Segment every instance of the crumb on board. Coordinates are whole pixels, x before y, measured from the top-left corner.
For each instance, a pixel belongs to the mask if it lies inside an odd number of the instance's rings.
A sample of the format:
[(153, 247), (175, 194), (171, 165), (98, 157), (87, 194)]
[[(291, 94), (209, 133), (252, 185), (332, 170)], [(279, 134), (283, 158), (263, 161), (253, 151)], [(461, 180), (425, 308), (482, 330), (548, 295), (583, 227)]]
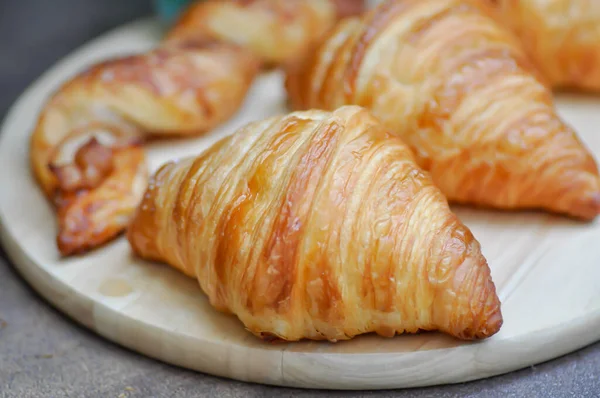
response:
[(54, 355), (52, 354), (39, 354), (35, 356), (38, 359), (46, 359), (53, 358)]

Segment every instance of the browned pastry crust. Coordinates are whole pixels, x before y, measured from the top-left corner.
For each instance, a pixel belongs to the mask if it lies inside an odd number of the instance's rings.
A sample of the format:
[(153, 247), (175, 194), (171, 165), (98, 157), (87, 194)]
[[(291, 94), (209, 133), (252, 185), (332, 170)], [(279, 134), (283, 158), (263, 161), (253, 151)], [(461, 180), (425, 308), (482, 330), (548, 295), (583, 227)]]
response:
[(574, 88), (589, 91), (600, 91), (600, 2), (596, 0), (492, 0), (491, 3), (495, 4), (500, 13), (501, 21), (520, 38), (528, 55), (552, 86), (558, 88)]
[(334, 109), (345, 104), (356, 104), (368, 108), (391, 130), (403, 138), (415, 152), (419, 164), (431, 173), (434, 181), (451, 201), (508, 209), (540, 208), (587, 220), (595, 218), (600, 208), (600, 180), (595, 160), (573, 130), (556, 113), (551, 92), (539, 78), (515, 36), (495, 21), (493, 10), (479, 0), (388, 0), (362, 17), (341, 21), (318, 48), (289, 70), (287, 84), (290, 102), (296, 109)]
[(184, 12), (168, 35), (167, 40), (197, 39), (199, 36), (222, 42), (235, 43), (253, 52), (268, 66), (283, 64), (305, 51), (307, 46), (316, 41), (331, 27), (336, 18), (336, 4), (329, 0), (205, 0), (192, 5)]
[(154, 175), (127, 233), (133, 251), (144, 258), (165, 262), (197, 280), (215, 309), (235, 314), (250, 332), (267, 340), (280, 339), (290, 341), (308, 339), (337, 341), (372, 332), (391, 337), (397, 333), (412, 333), (422, 330), (439, 330), (461, 339), (485, 338), (497, 332), (502, 324), (500, 303), (479, 243), (448, 207), (447, 201), (425, 172), (418, 167), (409, 148), (362, 108), (348, 105), (331, 113), (317, 110), (298, 112), (251, 123), (211, 147), (199, 156), (165, 164)]
[[(59, 222), (58, 244), (60, 252), (65, 255), (83, 252), (116, 236), (127, 224), (133, 210), (141, 198), (147, 179), (145, 159), (141, 146), (147, 134), (198, 134), (206, 131), (230, 117), (239, 107), (259, 66), (251, 55), (238, 48), (213, 44), (195, 47), (162, 47), (148, 53), (110, 60), (94, 66), (74, 78), (60, 88), (44, 107), (31, 140), (30, 156), (34, 173), (41, 186), (57, 207)], [(119, 186), (115, 191), (108, 188), (114, 185)]]
[(366, 0), (332, 0), (335, 4), (337, 10), (337, 14), (339, 19), (360, 15), (365, 12), (366, 8)]
[[(333, 24), (335, 20), (335, 7), (327, 0), (256, 0), (231, 2), (203, 1), (192, 7), (190, 13), (179, 21), (158, 48), (145, 53), (112, 59), (90, 67), (61, 86), (45, 104), (31, 138), (30, 159), (35, 177), (46, 194), (56, 205), (59, 219), (58, 246), (62, 255), (84, 252), (113, 238), (125, 228), (147, 182), (145, 159), (141, 146), (148, 136), (202, 134), (231, 117), (239, 108), (262, 63), (283, 62), (294, 50), (298, 51)], [(227, 18), (232, 15), (247, 22), (241, 24)]]

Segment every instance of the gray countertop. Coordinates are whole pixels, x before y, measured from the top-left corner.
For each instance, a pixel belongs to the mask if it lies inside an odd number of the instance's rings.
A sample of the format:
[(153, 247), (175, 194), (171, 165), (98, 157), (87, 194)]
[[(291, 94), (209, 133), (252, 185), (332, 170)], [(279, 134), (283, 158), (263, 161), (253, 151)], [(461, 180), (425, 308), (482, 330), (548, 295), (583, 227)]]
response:
[[(362, 392), (333, 392), (287, 389), (238, 382), (202, 374), (170, 366), (142, 356), (114, 344), (86, 330), (54, 309), (32, 290), (16, 272), (4, 252), (0, 251), (0, 398), (5, 397), (168, 397), (217, 396), (222, 397), (271, 396), (294, 397), (326, 396), (467, 397), (600, 397), (600, 343), (550, 362), (498, 377), (464, 384), (398, 391)], [(0, 0), (0, 115), (4, 115), (11, 104), (28, 84), (54, 63), (85, 42), (114, 27), (151, 13), (151, 0), (26, 0), (16, 1)]]

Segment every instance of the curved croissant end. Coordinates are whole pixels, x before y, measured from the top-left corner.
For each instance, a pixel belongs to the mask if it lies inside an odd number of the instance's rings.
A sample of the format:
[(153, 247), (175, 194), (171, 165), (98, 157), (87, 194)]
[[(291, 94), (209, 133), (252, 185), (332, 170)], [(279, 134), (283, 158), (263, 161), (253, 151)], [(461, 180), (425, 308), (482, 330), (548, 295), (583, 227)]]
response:
[(527, 53), (552, 86), (559, 88), (575, 88), (592, 91), (600, 91), (600, 4), (595, 0), (560, 0), (548, 1), (526, 0), (492, 0), (491, 3), (496, 5), (503, 24), (510, 28), (520, 39)]
[(115, 172), (111, 173), (92, 189), (66, 190), (58, 190), (54, 199), (58, 214), (59, 228), (57, 239), (57, 246), (62, 255), (69, 255), (85, 252), (112, 239), (126, 228), (136, 207), (141, 199), (147, 183), (147, 170), (144, 160), (144, 150), (140, 147), (132, 147), (115, 151), (113, 158)]
[(595, 159), (570, 127), (557, 114), (550, 89), (540, 79), (514, 36), (496, 22), (492, 9), (480, 0), (387, 0), (361, 18), (345, 20), (334, 28), (320, 46), (300, 63), (289, 68), (286, 85), (291, 105), (297, 109), (334, 109), (347, 103), (365, 106), (392, 131), (398, 134), (413, 150), (421, 167), (429, 171), (435, 183), (451, 201), (505, 209), (525, 209), (538, 208), (587, 220), (595, 218), (600, 211), (600, 178)]
[(43, 110), (31, 139), (30, 157), (34, 174), (46, 193), (57, 205), (60, 229), (58, 240), (60, 252), (64, 255), (81, 252), (108, 241), (124, 228), (146, 184), (147, 174), (144, 155), (140, 147), (148, 134), (197, 134), (208, 130), (231, 116), (241, 104), (258, 68), (258, 64), (253, 57), (241, 49), (212, 43), (197, 44), (195, 48), (180, 46), (162, 47), (148, 53), (115, 59), (95, 65), (77, 76), (61, 87), (48, 102)]
[(384, 336), (437, 329), (462, 339), (484, 338), (495, 334), (503, 324), (500, 305), (486, 260), (470, 230), (451, 212), (444, 197), (427, 174), (417, 166), (408, 147), (384, 129), (375, 118), (362, 108), (348, 105), (331, 113), (317, 110), (294, 113), (251, 123), (219, 142), (197, 157), (167, 163), (154, 175), (127, 233), (133, 251), (142, 257), (165, 262), (197, 280), (215, 308), (235, 314), (250, 332), (267, 340), (280, 339), (291, 341), (306, 339), (338, 341), (372, 331)]

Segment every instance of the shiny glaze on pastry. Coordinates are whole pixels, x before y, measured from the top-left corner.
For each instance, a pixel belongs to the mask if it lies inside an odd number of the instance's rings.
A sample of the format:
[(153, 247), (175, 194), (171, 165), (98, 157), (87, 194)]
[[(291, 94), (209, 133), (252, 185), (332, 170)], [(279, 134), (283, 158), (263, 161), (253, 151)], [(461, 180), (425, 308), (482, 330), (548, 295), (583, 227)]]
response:
[[(44, 105), (31, 138), (30, 158), (34, 174), (46, 195), (57, 208), (59, 228), (57, 242), (59, 251), (64, 255), (84, 252), (112, 239), (126, 227), (147, 183), (148, 174), (142, 145), (149, 136), (181, 136), (203, 134), (231, 117), (240, 107), (262, 63), (281, 62), (294, 51), (302, 48), (333, 24), (336, 18), (335, 7), (327, 0), (255, 0), (230, 2), (203, 1), (191, 6), (190, 14), (182, 16), (159, 46), (149, 52), (111, 59), (89, 67), (62, 85)], [(255, 19), (254, 24), (236, 24), (231, 36), (217, 34), (234, 22), (225, 18), (233, 14), (248, 20)], [(257, 31), (256, 20), (266, 23)]]
[(316, 41), (329, 29), (336, 18), (336, 3), (329, 0), (218, 0), (204, 0), (193, 4), (183, 13), (166, 39), (184, 40), (188, 36), (192, 41), (200, 35), (219, 41), (236, 44), (250, 50), (257, 55), (267, 64), (272, 66), (284, 63), (305, 51), (307, 46)]
[(490, 0), (500, 12), (502, 22), (514, 32), (522, 42), (528, 55), (550, 84), (556, 88), (573, 88), (596, 92), (600, 90), (600, 2), (596, 0)]
[(214, 308), (236, 315), (250, 332), (267, 340), (345, 340), (360, 334), (374, 332), (384, 336), (428, 330), (439, 330), (461, 339), (485, 338), (497, 332), (502, 324), (501, 309), (488, 266), (473, 235), (450, 210), (446, 200), (427, 173), (418, 167), (409, 148), (363, 108), (348, 105), (333, 112), (314, 110), (288, 114), (250, 123), (197, 156), (167, 163), (156, 172), (128, 230), (128, 239), (135, 253), (143, 258), (165, 262), (198, 281)]
[(493, 9), (480, 0), (387, 0), (362, 17), (345, 20), (338, 24), (325, 41), (299, 63), (289, 68), (287, 82), (290, 104), (297, 109), (334, 109), (345, 104), (356, 104), (366, 107), (390, 129), (404, 139), (415, 153), (419, 164), (431, 173), (435, 183), (451, 201), (505, 209), (539, 208), (587, 220), (596, 217), (600, 208), (600, 180), (595, 160), (570, 126), (559, 117), (554, 106), (552, 94), (542, 81), (515, 37), (495, 20)]

